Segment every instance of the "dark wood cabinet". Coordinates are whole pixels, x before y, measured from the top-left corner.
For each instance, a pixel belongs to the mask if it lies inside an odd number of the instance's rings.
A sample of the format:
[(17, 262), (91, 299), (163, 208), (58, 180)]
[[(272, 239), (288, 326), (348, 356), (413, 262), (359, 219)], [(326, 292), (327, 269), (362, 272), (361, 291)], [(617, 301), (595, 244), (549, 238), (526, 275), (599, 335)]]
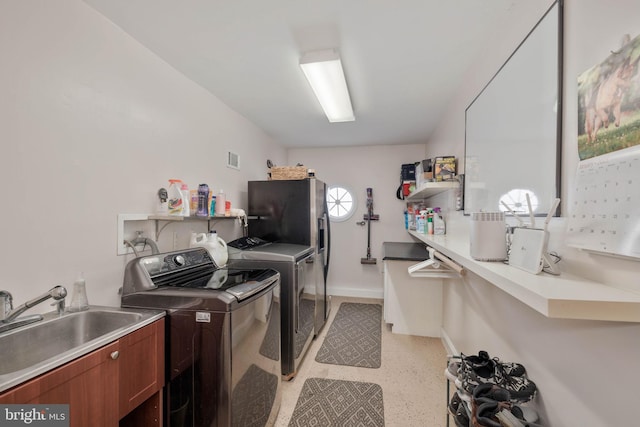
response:
[[(119, 340), (121, 351), (119, 370), (119, 412), (121, 419), (137, 408), (147, 413), (153, 410), (157, 411), (158, 425), (160, 425), (162, 409), (162, 399), (161, 392), (164, 385), (164, 319), (161, 319), (146, 327), (127, 335)], [(157, 403), (140, 406), (150, 398)], [(131, 417), (141, 416), (139, 414), (135, 414)], [(145, 422), (145, 426), (153, 425)]]
[(138, 420), (144, 420), (144, 426), (162, 425), (162, 390), (164, 383), (164, 318), (155, 322), (92, 352), (26, 382), (0, 394), (0, 403), (11, 404), (69, 404), (70, 426), (75, 427), (96, 426), (141, 425)]

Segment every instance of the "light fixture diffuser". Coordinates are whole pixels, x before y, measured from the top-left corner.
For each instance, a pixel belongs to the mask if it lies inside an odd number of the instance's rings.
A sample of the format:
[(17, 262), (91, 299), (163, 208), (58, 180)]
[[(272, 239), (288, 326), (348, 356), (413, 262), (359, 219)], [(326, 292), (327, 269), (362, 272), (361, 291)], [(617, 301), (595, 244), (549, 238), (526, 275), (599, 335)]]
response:
[(330, 123), (339, 122), (354, 121), (355, 118), (340, 58), (338, 52), (333, 49), (305, 53), (300, 60), (300, 66), (312, 88)]

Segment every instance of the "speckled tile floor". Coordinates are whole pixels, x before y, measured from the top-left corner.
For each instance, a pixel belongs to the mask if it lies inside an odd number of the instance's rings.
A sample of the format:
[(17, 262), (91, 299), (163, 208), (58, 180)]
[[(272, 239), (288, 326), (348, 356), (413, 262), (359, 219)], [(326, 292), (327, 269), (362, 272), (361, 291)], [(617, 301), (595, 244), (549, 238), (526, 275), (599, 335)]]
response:
[(315, 361), (316, 355), (342, 302), (376, 303), (382, 304), (382, 300), (342, 297), (332, 297), (332, 306), (329, 321), (324, 327), (319, 335), (311, 344), (297, 375), (292, 381), (284, 382), (281, 405), (275, 427), (286, 427), (295, 408), (299, 394), (306, 379), (311, 377), (368, 382), (379, 384), (383, 390), (385, 427), (440, 427), (446, 425), (446, 381), (443, 373), (446, 366), (446, 352), (439, 338), (431, 338), (393, 334), (388, 326), (382, 323), (382, 354), (381, 367), (377, 369), (322, 364)]

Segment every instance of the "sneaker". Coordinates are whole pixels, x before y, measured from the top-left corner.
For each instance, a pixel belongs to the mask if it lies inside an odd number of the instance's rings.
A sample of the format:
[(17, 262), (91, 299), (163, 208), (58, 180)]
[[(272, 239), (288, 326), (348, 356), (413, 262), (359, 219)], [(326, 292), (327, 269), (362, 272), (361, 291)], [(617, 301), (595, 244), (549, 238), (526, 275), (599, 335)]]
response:
[[(538, 420), (538, 414), (531, 408), (511, 403), (512, 398), (508, 390), (493, 384), (486, 383), (480, 385), (475, 388), (473, 395), (471, 408), (472, 422), (474, 426), (488, 426), (515, 425), (534, 426), (534, 422)], [(505, 425), (505, 420), (511, 421)]]
[[(494, 365), (492, 371), (489, 368), (490, 363), (486, 364), (471, 363), (467, 365), (467, 369), (464, 368), (464, 361), (461, 366), (458, 380), (456, 382), (456, 386), (472, 394), (477, 386), (486, 383), (493, 384), (501, 387), (509, 392), (511, 396), (511, 401), (516, 402), (526, 402), (530, 400), (535, 396), (536, 390), (536, 385), (530, 380), (523, 376), (513, 376), (509, 375), (503, 365), (498, 364)], [(468, 367), (473, 365), (473, 369)]]
[(452, 397), (448, 406), (449, 412), (454, 415), (462, 401), (460, 397), (457, 393), (454, 393)]
[(444, 372), (447, 379), (448, 380), (452, 382), (455, 382), (458, 377), (458, 375), (460, 364), (456, 362), (450, 362)]
[(511, 396), (509, 391), (501, 387), (494, 384), (488, 383), (478, 385), (473, 392), (473, 401), (477, 402), (480, 401), (490, 400), (502, 402), (507, 402), (511, 400)]
[(510, 403), (508, 402), (503, 402), (487, 399), (487, 400), (472, 408), (472, 427), (503, 427), (497, 416), (498, 413), (504, 410), (508, 410)]
[(456, 392), (452, 397), (452, 398), (448, 407), (449, 412), (453, 418), (455, 423), (457, 427), (470, 427), (470, 422), (468, 412), (466, 405)]
[(505, 372), (507, 374), (511, 376), (526, 376), (526, 370), (523, 365), (513, 362), (506, 362), (500, 361), (498, 357), (491, 358), (486, 351), (479, 351), (478, 355), (465, 356), (464, 354), (461, 354), (461, 365), (462, 369), (472, 369), (489, 374), (496, 367), (501, 367)]
[(486, 383), (477, 386), (473, 392), (472, 407), (472, 425), (475, 427), (501, 427), (497, 414), (502, 411), (511, 409), (510, 401), (511, 397), (508, 391), (494, 384)]

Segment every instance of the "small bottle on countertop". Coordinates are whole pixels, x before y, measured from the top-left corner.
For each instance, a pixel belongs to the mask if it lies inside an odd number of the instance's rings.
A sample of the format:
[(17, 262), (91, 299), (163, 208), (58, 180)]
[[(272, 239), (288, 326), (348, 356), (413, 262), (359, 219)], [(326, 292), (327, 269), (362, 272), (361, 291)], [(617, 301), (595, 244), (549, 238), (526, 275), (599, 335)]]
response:
[(86, 285), (85, 280), (81, 272), (73, 285), (73, 290), (71, 302), (70, 306), (68, 307), (68, 311), (73, 312), (85, 311), (89, 309), (89, 305), (87, 296), (86, 291)]

